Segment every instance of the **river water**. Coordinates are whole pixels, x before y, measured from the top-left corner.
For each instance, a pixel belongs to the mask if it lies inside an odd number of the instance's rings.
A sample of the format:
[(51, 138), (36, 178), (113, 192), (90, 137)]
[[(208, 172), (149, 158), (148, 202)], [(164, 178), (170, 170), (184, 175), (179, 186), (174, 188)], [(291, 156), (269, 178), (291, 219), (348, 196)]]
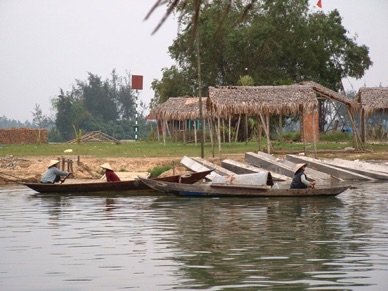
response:
[(364, 183), (336, 197), (324, 198), (224, 198), (220, 199), (153, 196), (148, 197), (41, 195), (22, 186), (0, 187), (0, 290), (168, 290), (275, 290), (388, 290), (388, 183)]

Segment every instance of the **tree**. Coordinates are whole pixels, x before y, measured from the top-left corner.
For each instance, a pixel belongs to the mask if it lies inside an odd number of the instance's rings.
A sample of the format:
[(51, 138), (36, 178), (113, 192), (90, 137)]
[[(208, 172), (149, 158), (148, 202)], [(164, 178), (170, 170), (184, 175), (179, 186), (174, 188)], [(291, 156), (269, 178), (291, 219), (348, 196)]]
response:
[(33, 117), (33, 124), (37, 126), (39, 128), (46, 128), (49, 124), (49, 118), (48, 120), (47, 116), (43, 115), (40, 105), (36, 104), (35, 103), (35, 108), (33, 112), (32, 111)]
[(154, 81), (155, 88), (170, 88), (170, 84), (179, 83), (181, 78), (188, 80), (193, 88), (188, 92), (197, 92), (198, 83), (197, 60), (195, 46), (190, 44), (199, 42), (202, 64), (202, 83), (205, 90), (208, 86), (225, 85), (235, 85), (245, 68), (249, 69), (255, 85), (272, 85), (280, 83), (292, 83), (308, 80), (315, 81), (334, 90), (341, 89), (341, 79), (347, 76), (359, 78), (372, 64), (368, 54), (368, 47), (356, 44), (355, 40), (346, 36), (346, 29), (342, 26), (340, 14), (335, 10), (327, 14), (320, 12), (309, 12), (308, 1), (292, 0), (285, 0), (273, 1), (265, 1), (253, 1), (248, 6), (242, 1), (211, 1), (198, 1), (204, 5), (199, 5), (200, 10), (196, 15), (196, 23), (200, 38), (193, 40), (192, 35), (193, 25), (193, 7), (197, 2), (184, 1), (185, 5), (175, 7), (180, 15), (180, 23), (183, 28), (181, 33), (174, 41), (169, 50), (172, 58), (177, 61), (178, 66), (173, 70), (178, 73), (160, 81)]
[(154, 98), (151, 100), (150, 107), (152, 108), (159, 104), (164, 103), (169, 97), (192, 96), (196, 95), (194, 90), (196, 82), (189, 79), (183, 70), (180, 71), (176, 66), (171, 66), (169, 69), (165, 68), (162, 70), (163, 74), (161, 81), (154, 79), (150, 87), (154, 90), (155, 94)]
[(88, 73), (88, 78), (87, 82), (77, 81), (77, 85), (82, 94), (82, 98), (84, 102), (85, 109), (95, 118), (100, 118), (105, 121), (116, 120), (118, 116), (118, 112), (115, 101), (115, 91), (112, 92), (111, 87), (108, 80), (103, 82), (99, 76)]
[[(89, 73), (87, 81), (76, 80), (76, 85), (72, 87), (71, 91), (66, 93), (60, 88), (60, 94), (52, 100), (53, 107), (56, 112), (56, 126), (63, 139), (67, 140), (76, 138), (75, 132), (81, 132), (86, 133), (99, 130), (118, 139), (129, 139), (134, 137), (133, 125), (135, 124), (136, 104), (136, 95), (132, 89), (129, 81), (130, 75), (123, 77), (118, 76), (113, 69), (110, 79), (103, 81), (99, 76)], [(138, 121), (145, 119), (141, 113), (138, 117)], [(141, 135), (145, 137), (148, 133), (145, 130)]]

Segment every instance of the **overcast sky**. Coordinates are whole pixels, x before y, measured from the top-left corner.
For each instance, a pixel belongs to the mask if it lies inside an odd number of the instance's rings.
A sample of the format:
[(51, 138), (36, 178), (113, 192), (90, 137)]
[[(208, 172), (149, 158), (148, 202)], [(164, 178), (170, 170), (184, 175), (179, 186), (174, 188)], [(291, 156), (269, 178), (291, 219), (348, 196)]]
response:
[[(45, 115), (52, 116), (50, 99), (58, 95), (61, 87), (64, 91), (70, 91), (75, 79), (86, 80), (88, 71), (104, 79), (109, 78), (113, 68), (122, 77), (128, 72), (134, 75), (144, 75), (144, 90), (140, 91), (139, 99), (148, 104), (154, 93), (150, 88), (152, 80), (162, 78), (161, 68), (170, 67), (173, 63), (167, 52), (168, 47), (176, 36), (178, 28), (174, 19), (169, 19), (155, 35), (150, 35), (166, 10), (160, 7), (150, 20), (142, 21), (156, 0), (0, 0), (0, 116), (23, 121), (32, 119), (32, 113), (36, 103), (40, 105)], [(374, 64), (361, 80), (347, 79), (343, 80), (346, 89), (354, 88), (357, 92), (360, 86), (388, 86), (388, 36), (387, 32), (388, 22), (388, 0), (322, 0), (324, 13), (337, 8), (343, 18), (343, 25), (349, 32), (349, 36), (358, 36), (357, 43), (364, 44), (370, 48), (370, 56)], [(316, 5), (318, 0), (310, 1), (313, 10), (320, 10)]]

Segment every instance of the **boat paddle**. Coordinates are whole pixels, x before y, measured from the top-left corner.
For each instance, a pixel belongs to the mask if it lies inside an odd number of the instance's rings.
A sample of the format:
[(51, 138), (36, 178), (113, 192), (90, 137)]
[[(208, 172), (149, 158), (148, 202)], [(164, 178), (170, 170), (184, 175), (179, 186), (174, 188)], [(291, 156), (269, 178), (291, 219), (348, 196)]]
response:
[(60, 184), (63, 184), (65, 181), (72, 173), (69, 173), (65, 178), (61, 180)]

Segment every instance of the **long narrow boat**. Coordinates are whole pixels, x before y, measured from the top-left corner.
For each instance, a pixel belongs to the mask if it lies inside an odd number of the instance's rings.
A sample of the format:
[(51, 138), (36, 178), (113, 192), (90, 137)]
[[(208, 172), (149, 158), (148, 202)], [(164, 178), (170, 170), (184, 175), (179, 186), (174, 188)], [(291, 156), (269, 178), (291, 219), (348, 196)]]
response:
[[(150, 190), (150, 188), (139, 179), (133, 179), (135, 180), (130, 180), (115, 182), (108, 182), (102, 181), (96, 182), (74, 183), (53, 184), (33, 183), (24, 183), (22, 184), (40, 193), (66, 193), (70, 194), (75, 193), (85, 193), (108, 192), (130, 192), (135, 191)], [(160, 178), (150, 179), (150, 180), (179, 183), (188, 184), (194, 183), (204, 178), (213, 171), (213, 169), (205, 171), (190, 173), (191, 174), (177, 175)]]
[(216, 184), (206, 183), (189, 185), (187, 184), (181, 184), (172, 182), (151, 180), (149, 179), (139, 178), (151, 188), (157, 190), (166, 194), (170, 194), (178, 196), (207, 197), (303, 197), (326, 196), (336, 196), (341, 193), (350, 188), (350, 185), (327, 188), (288, 189), (276, 189), (265, 186), (254, 186), (234, 185)]

